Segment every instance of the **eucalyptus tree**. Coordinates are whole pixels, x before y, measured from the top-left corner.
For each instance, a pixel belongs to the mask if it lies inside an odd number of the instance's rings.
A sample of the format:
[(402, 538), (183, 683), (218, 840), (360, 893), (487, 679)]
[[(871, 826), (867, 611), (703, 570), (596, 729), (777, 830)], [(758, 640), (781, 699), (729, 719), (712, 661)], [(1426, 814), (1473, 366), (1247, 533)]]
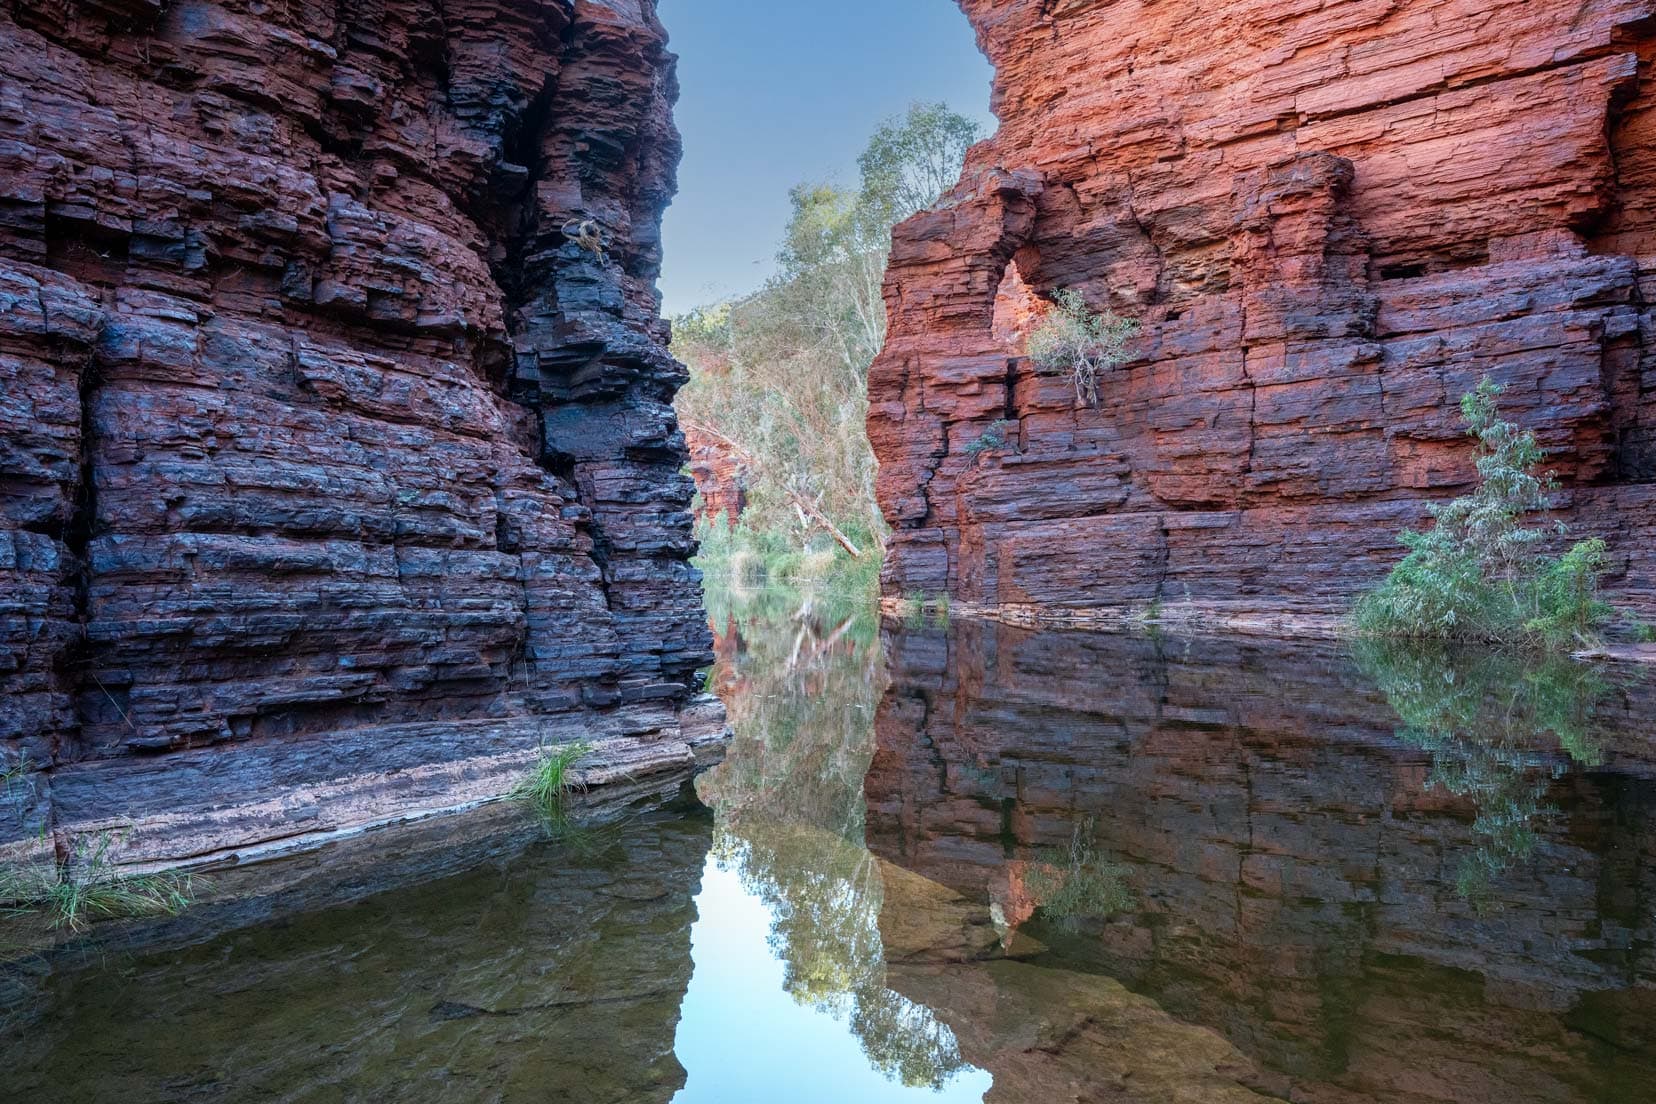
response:
[(798, 185), (790, 191), (791, 214), (778, 255), (778, 272), (758, 292), (734, 302), (700, 310), (675, 320), (674, 351), (692, 367), (692, 382), (680, 393), (679, 408), (687, 424), (724, 439), (751, 470), (745, 534), (767, 560), (798, 553), (817, 531), (827, 532), (853, 556), (883, 540), (883, 524), (874, 496), (875, 461), (865, 435), (868, 369), (886, 339), (886, 320), (882, 289), (894, 224), (931, 206), (958, 179), (968, 149), (978, 136), (977, 124), (940, 104), (918, 105), (877, 129), (858, 161), (860, 178), (855, 189), (820, 183)]

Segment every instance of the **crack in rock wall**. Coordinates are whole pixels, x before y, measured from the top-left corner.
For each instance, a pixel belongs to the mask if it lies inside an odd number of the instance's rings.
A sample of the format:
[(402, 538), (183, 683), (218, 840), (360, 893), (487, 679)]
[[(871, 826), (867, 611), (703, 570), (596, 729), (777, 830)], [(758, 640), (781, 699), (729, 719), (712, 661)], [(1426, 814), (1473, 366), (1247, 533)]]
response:
[[(393, 788), (433, 757), (525, 755), (548, 730), (662, 745), (673, 762), (687, 757), (687, 717), (718, 730), (717, 710), (691, 702), (694, 672), (711, 658), (693, 551), (685, 446), (670, 404), (685, 372), (668, 354), (659, 308), (660, 218), (676, 184), (675, 67), (652, 0), (285, 0), (22, 0), (0, 5), (0, 510), (0, 753), (35, 770), (10, 812), (13, 832), (66, 827), (51, 793), (67, 779), (118, 823), (123, 763), (148, 776), (146, 801), (165, 800), (168, 756), (185, 756), (226, 795), (267, 786), (237, 763), (297, 764), (292, 787), (382, 769)], [(602, 250), (575, 241), (590, 220)]]
[[(1161, 602), (1235, 614), (1340, 612), (1401, 555), (1394, 535), (1426, 519), (1426, 504), (1466, 491), (1475, 474), (1457, 403), (1486, 373), (1507, 387), (1504, 412), (1537, 432), (1563, 485), (1555, 504), (1580, 532), (1609, 538), (1620, 598), (1646, 610), (1655, 602), (1656, 448), (1656, 202), (1656, 4), (1631, 0), (1359, 0), (1331, 5), (1181, 0), (960, 0), (997, 72), (993, 99), (1001, 129), (971, 153), (961, 184), (937, 206), (898, 227), (886, 288), (891, 335), (871, 374), (870, 435), (880, 462), (879, 499), (895, 532), (885, 580), (888, 595), (947, 592), (969, 605), (1048, 616)], [(1144, 323), (1126, 364), (1103, 380), (1097, 409), (1077, 409), (1068, 380), (1033, 373), (1011, 320), (1062, 287)], [(1007, 417), (1011, 448), (973, 457), (965, 447)]]

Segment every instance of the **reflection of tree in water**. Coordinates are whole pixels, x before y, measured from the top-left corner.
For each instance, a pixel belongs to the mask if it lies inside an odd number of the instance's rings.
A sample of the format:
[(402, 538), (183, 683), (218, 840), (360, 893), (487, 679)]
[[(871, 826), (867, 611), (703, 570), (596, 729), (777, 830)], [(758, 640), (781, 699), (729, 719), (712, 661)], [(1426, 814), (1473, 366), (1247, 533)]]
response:
[(829, 599), (772, 590), (745, 594), (709, 594), (721, 659), (712, 677), (729, 709), (735, 739), (724, 763), (701, 780), (698, 792), (717, 813), (714, 853), (721, 865), (739, 871), (745, 888), (765, 902), (775, 917), (769, 943), (785, 967), (785, 988), (799, 1002), (848, 1020), (875, 1068), (911, 1087), (939, 1087), (965, 1066), (952, 1032), (929, 1011), (887, 988), (879, 921), (884, 889), (877, 861), (863, 846), (865, 818), (863, 784), (874, 750), (873, 717), (885, 684), (875, 611)]
[(1096, 848), (1096, 820), (1088, 818), (1076, 826), (1067, 847), (1046, 850), (1023, 873), (1024, 886), (1033, 904), (1045, 916), (1066, 927), (1074, 927), (1085, 918), (1104, 918), (1132, 907), (1134, 897), (1126, 885), (1127, 868), (1111, 862)]
[(851, 996), (875, 973), (883, 974), (878, 918), (884, 889), (875, 861), (868, 851), (816, 829), (752, 816), (738, 827), (721, 830), (716, 856), (723, 865), (739, 870), (745, 887), (766, 902), (775, 916), (769, 944), (786, 966), (785, 988), (796, 1000), (821, 1010), (843, 1015), (851, 1010)]
[[(1461, 864), (1456, 883), (1462, 895), (1478, 903), (1495, 877), (1534, 853), (1538, 824), (1556, 811), (1543, 802), (1550, 784), (1575, 764), (1595, 767), (1603, 758), (1594, 723), (1594, 710), (1610, 687), (1593, 666), (1561, 658), (1536, 659), (1495, 652), (1477, 652), (1366, 640), (1357, 647), (1358, 665), (1377, 682), (1403, 723), (1398, 737), (1433, 754), (1433, 769), (1427, 784), (1473, 800), (1476, 811), (1474, 830), (1481, 843)], [(1568, 754), (1568, 764), (1551, 751), (1554, 743)]]
[(816, 828), (862, 845), (865, 813), (861, 786), (873, 754), (873, 716), (885, 683), (875, 611), (833, 600), (778, 590), (740, 592), (710, 589), (708, 598), (720, 657), (712, 678), (728, 708), (735, 738), (725, 763), (700, 781), (701, 797), (719, 812), (719, 824), (728, 831), (752, 816)]

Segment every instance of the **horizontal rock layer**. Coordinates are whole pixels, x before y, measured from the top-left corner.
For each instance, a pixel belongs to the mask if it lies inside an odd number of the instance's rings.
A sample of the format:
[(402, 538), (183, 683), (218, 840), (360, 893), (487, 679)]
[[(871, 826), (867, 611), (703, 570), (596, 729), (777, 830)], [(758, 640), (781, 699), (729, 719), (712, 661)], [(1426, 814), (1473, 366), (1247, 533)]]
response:
[[(1632, 605), (1656, 605), (1652, 480), (1656, 475), (1656, 173), (1656, 5), (1638, 0), (1358, 0), (1337, 4), (960, 0), (996, 70), (994, 103), (1001, 129), (971, 153), (962, 183), (937, 206), (898, 227), (886, 289), (891, 335), (871, 374), (870, 434), (881, 465), (879, 497), (894, 532), (887, 593), (948, 592), (971, 603), (1068, 610), (1165, 602), (1222, 604), (1232, 611), (1337, 611), (1399, 556), (1395, 533), (1426, 518), (1425, 504), (1463, 492), (1475, 475), (1457, 399), (1486, 375), (1507, 387), (1502, 410), (1537, 433), (1563, 486), (1556, 505), (1581, 530), (1610, 539), (1617, 586)], [(1062, 287), (1143, 324), (1124, 365), (1102, 378), (1097, 408), (1078, 406), (1069, 380), (1037, 373), (1021, 355), (1033, 307)], [(968, 449), (1001, 420), (1013, 423), (1002, 449)]]
[(371, 5), (69, 0), (5, 6), (0, 26), (0, 464), (0, 745), (7, 764), (41, 768), (215, 747), (225, 756), (324, 738), (344, 749), (377, 747), (382, 729), (422, 724), (489, 748), (497, 728), (526, 731), (539, 717), (676, 742), (694, 671), (710, 658), (692, 551), (684, 443), (670, 405), (684, 370), (666, 354), (656, 291), (660, 217), (675, 184), (674, 66), (651, 0), (397, 0)]

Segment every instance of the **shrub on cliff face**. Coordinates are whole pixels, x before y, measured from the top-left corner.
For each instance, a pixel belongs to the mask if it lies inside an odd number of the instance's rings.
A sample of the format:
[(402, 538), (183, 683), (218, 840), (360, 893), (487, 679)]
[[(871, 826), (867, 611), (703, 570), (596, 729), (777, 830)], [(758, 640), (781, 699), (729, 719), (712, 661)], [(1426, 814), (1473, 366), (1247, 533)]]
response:
[(1471, 435), (1477, 438), (1479, 485), (1473, 493), (1432, 509), (1436, 524), (1430, 530), (1405, 532), (1400, 538), (1410, 552), (1382, 585), (1358, 602), (1354, 615), (1357, 628), (1363, 635), (1481, 641), (1557, 649), (1587, 642), (1612, 611), (1599, 597), (1600, 581), (1606, 569), (1605, 544), (1596, 539), (1578, 543), (1561, 557), (1548, 557), (1540, 551), (1548, 530), (1523, 524), (1526, 517), (1549, 508), (1550, 477), (1538, 471), (1543, 455), (1533, 434), (1498, 418), (1497, 400), (1501, 389), (1486, 378), (1460, 404)]
[(1092, 311), (1078, 292), (1061, 288), (1055, 294), (1051, 308), (1027, 338), (1027, 352), (1039, 372), (1045, 374), (1068, 375), (1074, 384), (1077, 403), (1093, 407), (1098, 403), (1097, 380), (1101, 373), (1119, 366), (1125, 360), (1125, 344), (1140, 331), (1136, 320), (1122, 318), (1107, 309), (1101, 313)]
[(979, 436), (965, 445), (964, 450), (965, 454), (974, 459), (986, 453), (997, 453), (1008, 447), (1008, 433), (1019, 424), (1014, 420), (1002, 419), (994, 422)]

